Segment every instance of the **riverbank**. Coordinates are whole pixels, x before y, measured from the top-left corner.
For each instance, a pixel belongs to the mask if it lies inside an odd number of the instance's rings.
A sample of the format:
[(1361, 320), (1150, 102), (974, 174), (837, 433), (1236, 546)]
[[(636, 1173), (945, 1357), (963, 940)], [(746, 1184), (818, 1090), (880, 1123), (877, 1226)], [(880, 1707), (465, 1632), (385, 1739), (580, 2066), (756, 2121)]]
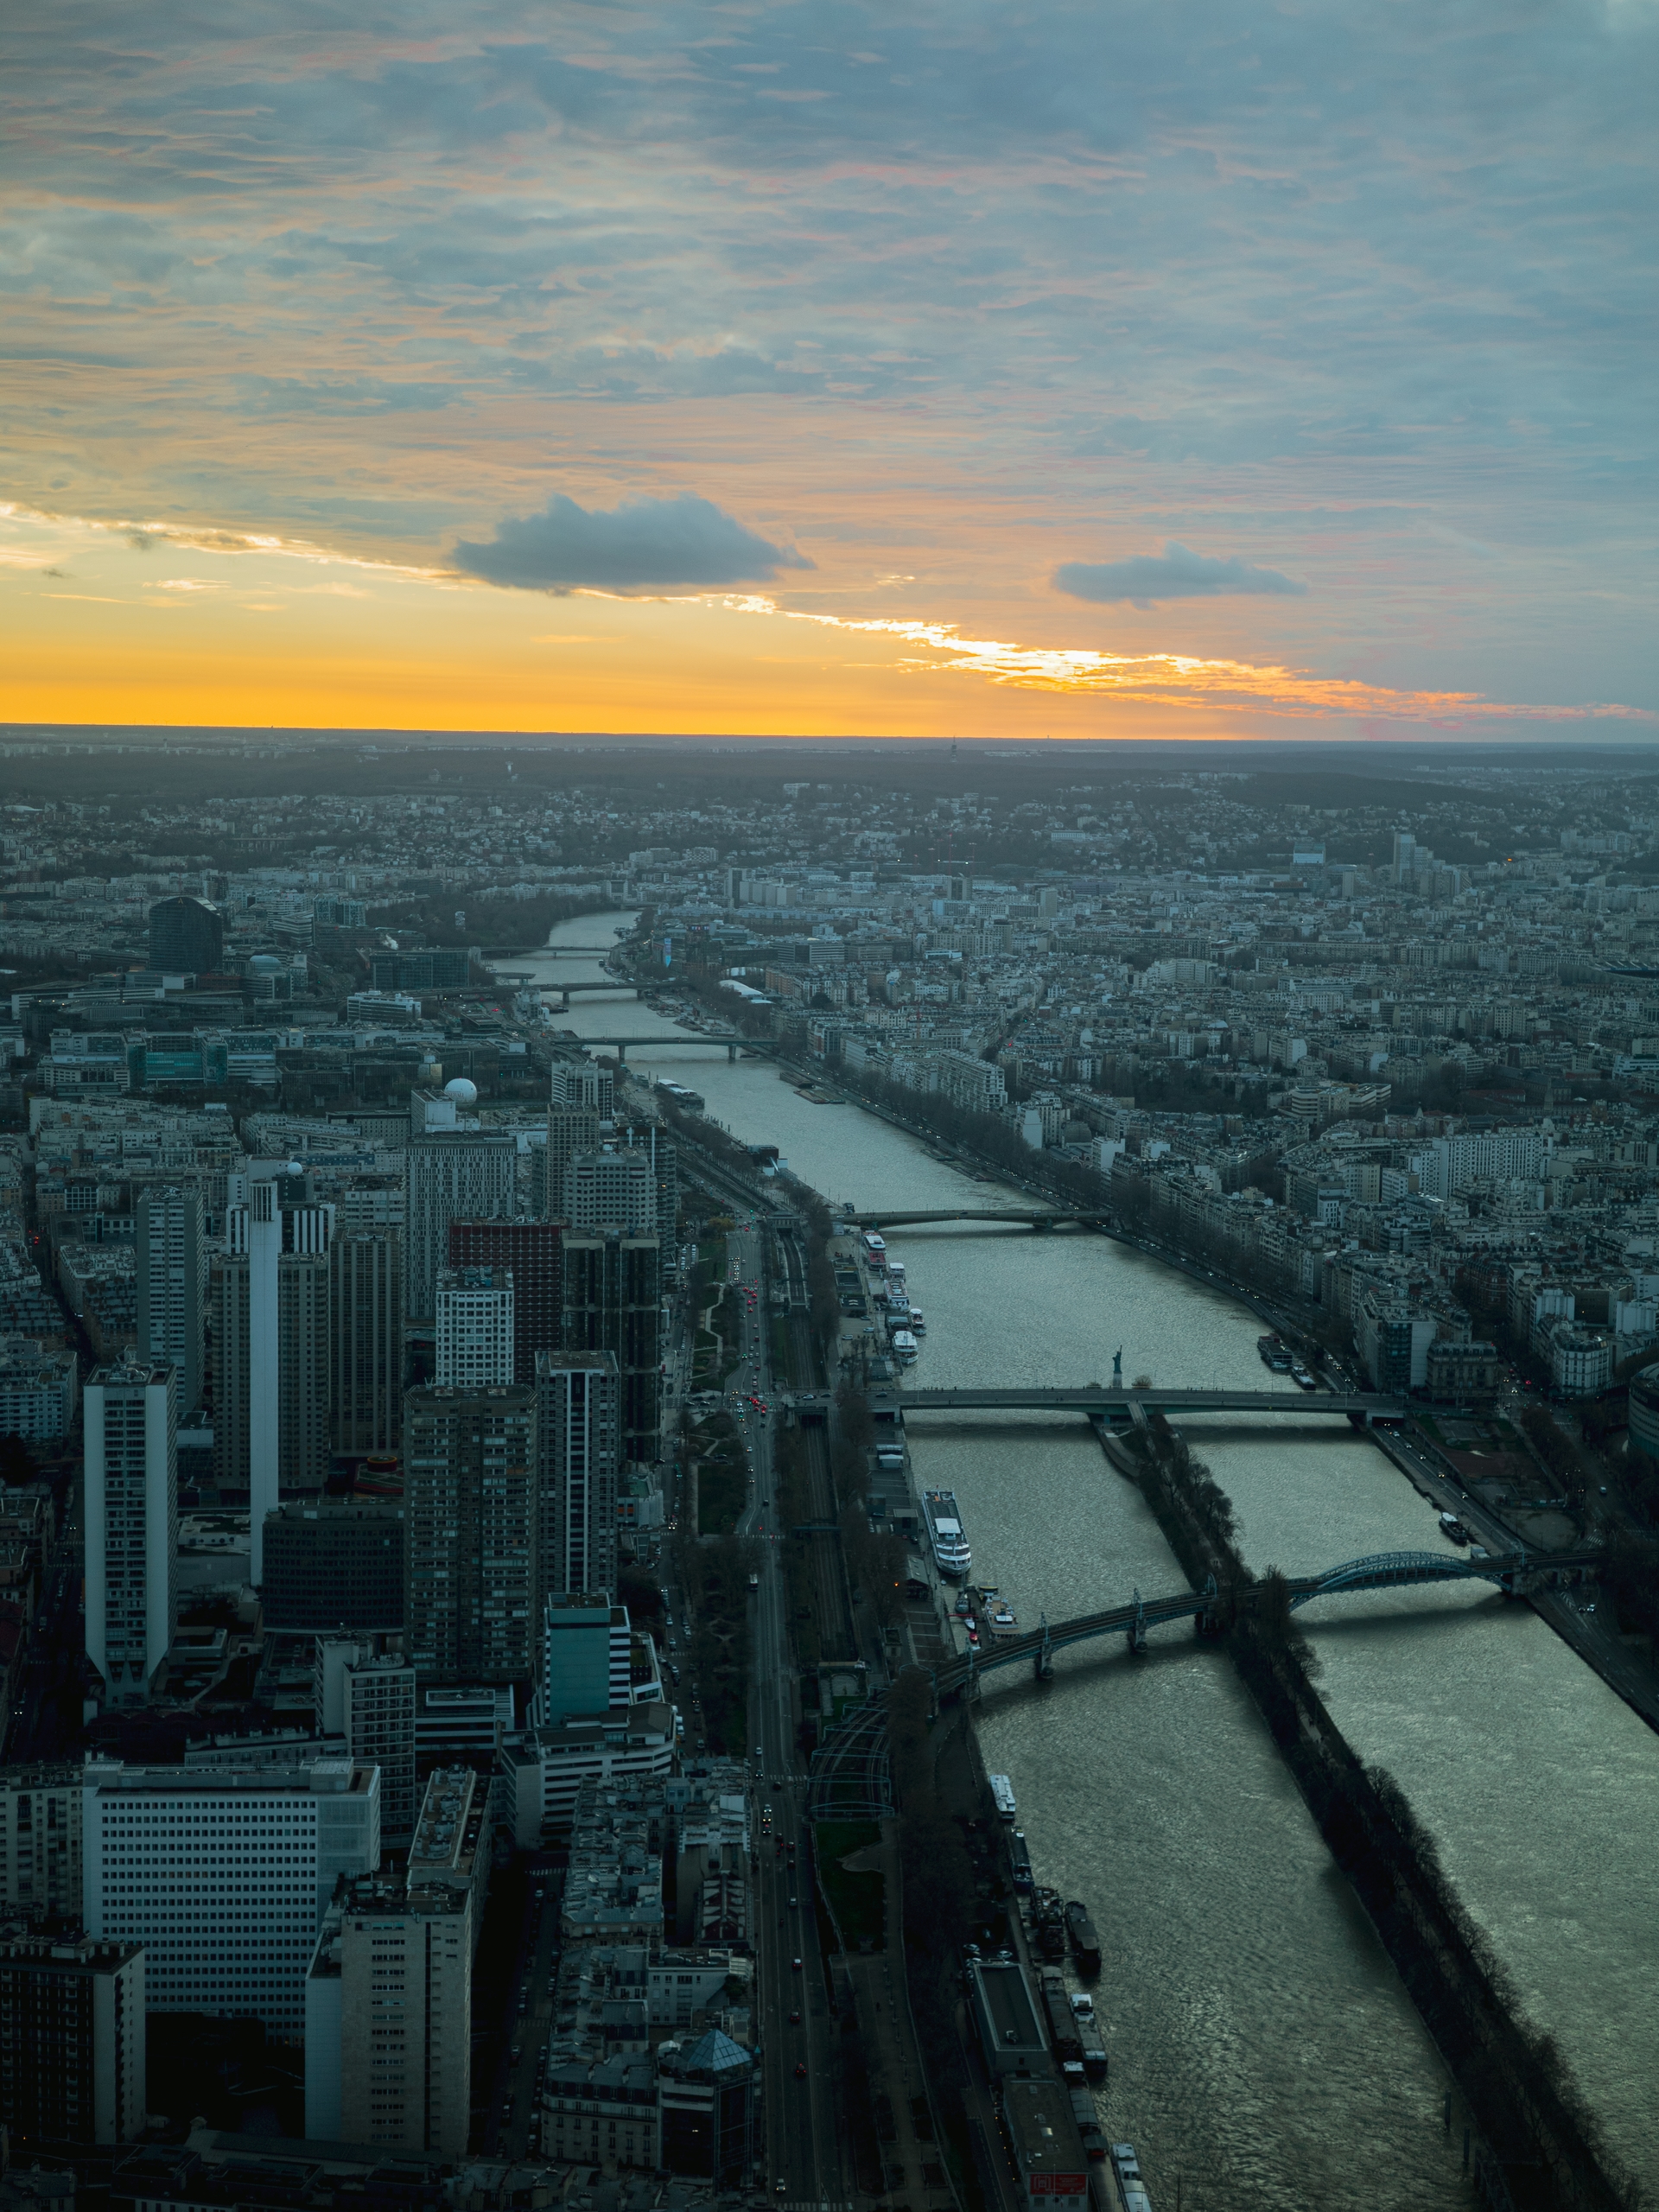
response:
[[(1120, 1641), (1062, 1653), (1051, 1684), (1014, 1670), (988, 1678), (972, 1722), (989, 1766), (1014, 1774), (1033, 1853), (1046, 1881), (1091, 1903), (1108, 1963), (1095, 1997), (1111, 2053), (1110, 2133), (1135, 2141), (1155, 2202), (1205, 2212), (1390, 2212), (1474, 2202), (1459, 2165), (1461, 2113), (1443, 2128), (1446, 2068), (1224, 1650), (1172, 1630), (1132, 1661)], [(1659, 2131), (1649, 2106), (1659, 2012), (1643, 1968), (1659, 1881), (1642, 1840), (1659, 1816), (1656, 1738), (1528, 1609), (1464, 1584), (1298, 1613), (1325, 1662), (1319, 1688), (1360, 1757), (1398, 1774), (1437, 1839), (1448, 1871), (1522, 1985), (1530, 2014), (1559, 2037), (1626, 2158), (1659, 2177)], [(957, 1172), (931, 1146), (854, 1104), (810, 1104), (761, 1060), (733, 1065), (660, 1020), (659, 1073), (705, 1093), (712, 1115), (745, 1145), (775, 1144), (804, 1181), (861, 1210), (937, 1208), (938, 1223), (888, 1235), (930, 1325), (913, 1382), (1062, 1384), (1099, 1371), (1122, 1344), (1125, 1375), (1147, 1370), (1172, 1386), (1259, 1387), (1261, 1321), (1203, 1277), (1112, 1240), (952, 1222), (950, 1210), (1034, 1203)], [(1183, 1581), (1140, 1491), (1109, 1473), (1087, 1424), (1065, 1416), (938, 1414), (908, 1422), (918, 1484), (955, 1489), (973, 1539), (976, 1579), (996, 1583), (1027, 1625)], [(1432, 1510), (1345, 1423), (1200, 1421), (1187, 1431), (1237, 1505), (1249, 1563), (1307, 1573), (1348, 1555), (1440, 1546)], [(615, 1018), (594, 1003), (576, 1005), (572, 1023), (601, 1035)]]
[(1192, 1588), (1213, 1577), (1219, 1592), (1211, 1626), (1225, 1633), (1229, 1652), (1338, 1866), (1342, 1869), (1451, 2069), (1485, 2141), (1473, 2146), (1477, 2183), (1487, 2202), (1523, 2212), (1631, 2212), (1640, 2195), (1615, 2165), (1587, 2106), (1554, 2044), (1525, 2023), (1510, 1979), (1444, 1875), (1434, 1844), (1390, 1776), (1361, 1763), (1332, 1719), (1311, 1680), (1311, 1655), (1271, 1577), (1258, 1583), (1235, 1548), (1232, 1510), (1205, 1468), (1160, 1421), (1144, 1435), (1114, 1440), (1113, 1465), (1128, 1462)]
[[(1559, 1593), (1539, 1593), (1526, 1599), (1552, 1631), (1651, 1728), (1659, 1734), (1659, 1678), (1611, 1637)], [(1294, 1313), (1248, 1285), (1162, 1240), (1129, 1230), (1118, 1222), (1089, 1224), (1092, 1232), (1176, 1272), (1206, 1290), (1224, 1295), (1247, 1310), (1320, 1366), (1326, 1349), (1306, 1333)], [(1475, 1497), (1437, 1444), (1414, 1423), (1408, 1448), (1381, 1431), (1371, 1431), (1371, 1440), (1424, 1497), (1433, 1498), (1440, 1509), (1458, 1511), (1481, 1529), (1490, 1548), (1537, 1548), (1535, 1538), (1522, 1536), (1485, 1503)], [(849, 1103), (930, 1147), (938, 1141), (933, 1133), (887, 1102), (875, 1100), (842, 1077)], [(1007, 1187), (1015, 1181), (1005, 1163), (957, 1147), (978, 1172)], [(801, 1083), (820, 1081), (823, 1072), (779, 1050), (767, 1056)], [(1034, 1177), (1018, 1185), (1063, 1209), (1072, 1200)]]

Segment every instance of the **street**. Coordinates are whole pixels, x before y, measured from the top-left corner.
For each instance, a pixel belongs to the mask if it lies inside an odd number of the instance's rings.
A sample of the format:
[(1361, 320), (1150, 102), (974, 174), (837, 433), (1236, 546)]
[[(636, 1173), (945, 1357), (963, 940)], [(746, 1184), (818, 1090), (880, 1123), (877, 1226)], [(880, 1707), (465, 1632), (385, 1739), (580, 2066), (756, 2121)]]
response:
[[(744, 1421), (751, 1477), (750, 1498), (737, 1530), (762, 1545), (758, 1589), (753, 1597), (749, 1758), (759, 1816), (752, 1841), (767, 2180), (785, 2183), (787, 2200), (838, 2200), (845, 2195), (830, 2067), (832, 2026), (811, 1891), (810, 1838), (805, 1830), (806, 1777), (797, 1751), (793, 1680), (772, 1468), (771, 1421), (750, 1403)], [(767, 1406), (771, 1403), (770, 1304), (767, 1294), (764, 1230), (750, 1216), (728, 1234), (728, 1252), (747, 1296), (742, 1300), (740, 1362), (728, 1386)]]

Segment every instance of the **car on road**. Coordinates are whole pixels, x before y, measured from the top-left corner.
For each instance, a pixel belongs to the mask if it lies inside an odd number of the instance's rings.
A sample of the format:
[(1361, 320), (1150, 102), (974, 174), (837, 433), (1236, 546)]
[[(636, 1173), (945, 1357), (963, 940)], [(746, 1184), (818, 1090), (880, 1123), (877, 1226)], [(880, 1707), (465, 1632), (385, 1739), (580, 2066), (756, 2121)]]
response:
[(807, 2068), (804, 2062), (798, 2062), (795, 2069), (796, 2078), (804, 2080), (807, 2076)]
[(798, 1955), (791, 1959), (791, 1971), (802, 1971), (803, 1962), (802, 1958)]
[(799, 2024), (801, 2021), (801, 2013), (798, 2011), (791, 2011), (789, 2015), (789, 2023), (792, 2025)]

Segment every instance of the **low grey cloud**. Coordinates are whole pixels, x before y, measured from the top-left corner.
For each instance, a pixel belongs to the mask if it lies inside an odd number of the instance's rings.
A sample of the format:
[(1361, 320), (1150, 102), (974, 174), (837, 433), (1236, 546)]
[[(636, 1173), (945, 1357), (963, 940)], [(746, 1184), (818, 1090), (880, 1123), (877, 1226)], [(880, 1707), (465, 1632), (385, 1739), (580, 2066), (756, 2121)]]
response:
[(1198, 554), (1172, 539), (1160, 555), (1142, 555), (1106, 563), (1065, 563), (1054, 571), (1054, 587), (1071, 596), (1098, 604), (1128, 602), (1142, 607), (1169, 600), (1245, 595), (1305, 595), (1308, 586), (1274, 570), (1258, 567), (1236, 557), (1224, 558)]
[(792, 546), (772, 543), (707, 499), (688, 493), (673, 498), (627, 500), (613, 510), (587, 510), (565, 494), (554, 494), (541, 514), (505, 519), (488, 543), (461, 541), (452, 551), (452, 566), (461, 574), (504, 588), (563, 594), (582, 588), (623, 592), (672, 588), (715, 588), (770, 579), (782, 569), (810, 569), (814, 563)]

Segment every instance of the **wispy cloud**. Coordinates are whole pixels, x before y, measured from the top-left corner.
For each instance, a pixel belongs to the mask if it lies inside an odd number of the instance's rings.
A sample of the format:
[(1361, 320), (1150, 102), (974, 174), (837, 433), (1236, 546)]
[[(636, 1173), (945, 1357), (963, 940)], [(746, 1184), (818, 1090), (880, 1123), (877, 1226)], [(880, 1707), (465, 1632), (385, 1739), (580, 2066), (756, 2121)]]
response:
[(1172, 600), (1245, 595), (1301, 596), (1308, 586), (1276, 571), (1255, 566), (1240, 558), (1202, 556), (1172, 540), (1155, 556), (1135, 556), (1105, 563), (1067, 563), (1056, 569), (1054, 587), (1070, 596), (1096, 603), (1130, 602), (1141, 607)]
[(1497, 721), (1570, 721), (1606, 718), (1659, 723), (1659, 712), (1619, 704), (1545, 706), (1503, 702), (1466, 692), (1398, 690), (1285, 665), (1165, 652), (1121, 656), (1088, 648), (1025, 647), (1001, 639), (963, 638), (954, 623), (853, 619), (782, 607), (765, 596), (748, 594), (720, 602), (735, 611), (807, 622), (841, 631), (880, 634), (916, 646), (938, 658), (904, 659), (899, 664), (915, 672), (967, 674), (1008, 688), (1077, 695), (1110, 696), (1127, 702), (1175, 709), (1226, 708), (1295, 719), (1336, 717), (1452, 726)]

